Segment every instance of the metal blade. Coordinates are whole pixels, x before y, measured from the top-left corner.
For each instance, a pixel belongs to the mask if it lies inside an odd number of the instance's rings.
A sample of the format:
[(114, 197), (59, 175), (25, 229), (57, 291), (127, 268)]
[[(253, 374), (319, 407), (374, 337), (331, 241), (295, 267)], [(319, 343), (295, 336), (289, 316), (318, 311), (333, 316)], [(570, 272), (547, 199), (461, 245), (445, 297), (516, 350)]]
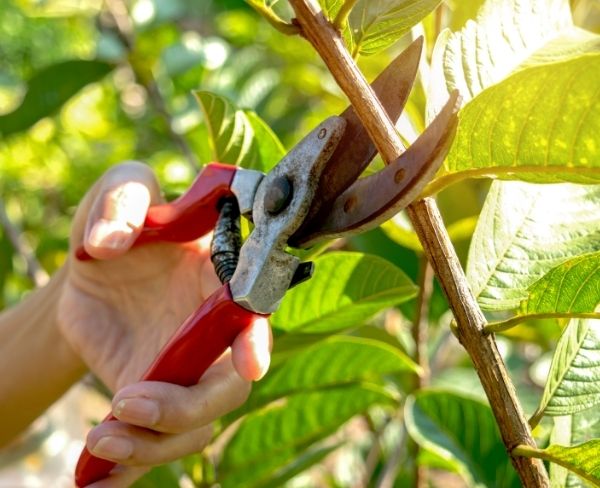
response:
[[(368, 134), (351, 105), (340, 116), (346, 120), (346, 129), (344, 135), (323, 173), (304, 225), (294, 236), (304, 234), (303, 228), (318, 218), (321, 208), (325, 213), (332, 202), (356, 180), (376, 155), (377, 151)], [(391, 120), (396, 123), (405, 105), (415, 79), (421, 55), (423, 44), (423, 38), (419, 37), (392, 62), (377, 78), (371, 85), (376, 94)]]
[(409, 148), (396, 160), (380, 171), (357, 181), (333, 202), (325, 219), (321, 221), (313, 220), (296, 242), (301, 247), (309, 247), (317, 241), (365, 231), (375, 227), (390, 218), (417, 198), (428, 182), (432, 179), (444, 160), (450, 148), (457, 125), (457, 115), (460, 105), (460, 97), (458, 91), (454, 91), (444, 107), (435, 119)]

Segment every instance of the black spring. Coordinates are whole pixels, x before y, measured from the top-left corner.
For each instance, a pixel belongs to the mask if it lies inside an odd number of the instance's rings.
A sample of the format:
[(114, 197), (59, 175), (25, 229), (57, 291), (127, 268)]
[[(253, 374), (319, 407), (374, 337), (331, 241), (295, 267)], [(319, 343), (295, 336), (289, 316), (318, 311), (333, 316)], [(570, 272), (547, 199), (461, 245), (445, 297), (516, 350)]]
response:
[(211, 259), (216, 273), (220, 280), (223, 284), (230, 281), (236, 269), (238, 263), (241, 244), (240, 215), (238, 204), (235, 198), (222, 199), (220, 213), (215, 226), (211, 247)]

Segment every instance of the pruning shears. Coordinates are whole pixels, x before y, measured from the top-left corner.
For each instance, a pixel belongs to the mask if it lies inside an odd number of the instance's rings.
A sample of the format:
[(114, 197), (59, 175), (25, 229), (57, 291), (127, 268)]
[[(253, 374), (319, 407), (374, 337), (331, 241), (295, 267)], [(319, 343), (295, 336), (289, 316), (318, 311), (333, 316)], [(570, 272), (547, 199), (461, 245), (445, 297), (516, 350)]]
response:
[[(455, 91), (435, 119), (412, 145), (397, 159), (380, 171), (363, 178), (358, 179), (377, 151), (351, 106), (340, 115), (328, 118), (306, 136), (268, 174), (214, 162), (205, 166), (188, 191), (174, 202), (150, 207), (141, 233), (134, 246), (157, 242), (190, 242), (214, 230), (211, 255), (222, 285), (179, 327), (140, 380), (169, 382), (185, 386), (196, 384), (205, 371), (233, 342), (237, 335), (258, 316), (267, 316), (273, 313), (289, 288), (312, 276), (313, 265), (287, 252), (287, 246), (305, 248), (321, 240), (350, 235), (376, 227), (412, 202), (436, 173), (448, 152), (456, 128), (459, 96)], [(423, 43), (418, 39), (393, 61), (371, 85), (392, 121), (398, 121), (415, 79)], [(116, 464), (96, 457), (84, 448), (76, 469), (76, 484), (81, 487), (105, 478)], [(242, 245), (239, 230), (239, 215), (251, 219), (255, 228)], [(91, 259), (81, 247), (76, 253), (79, 260)], [(103, 422), (117, 420), (110, 414)]]

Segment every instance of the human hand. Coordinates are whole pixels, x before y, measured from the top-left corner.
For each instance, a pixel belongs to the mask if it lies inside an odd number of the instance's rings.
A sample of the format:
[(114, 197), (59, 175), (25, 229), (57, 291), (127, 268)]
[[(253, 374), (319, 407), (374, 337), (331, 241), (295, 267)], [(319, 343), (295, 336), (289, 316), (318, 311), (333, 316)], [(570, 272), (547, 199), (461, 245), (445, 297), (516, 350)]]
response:
[(119, 421), (103, 423), (90, 431), (86, 444), (92, 454), (121, 464), (106, 480), (93, 484), (95, 488), (128, 486), (150, 466), (164, 463), (203, 449), (210, 440), (212, 421), (243, 404), (250, 391), (250, 381), (260, 379), (266, 372), (270, 359), (271, 333), (266, 319), (258, 319), (238, 336), (229, 353), (224, 354), (203, 376), (197, 385), (188, 388), (161, 382), (137, 382), (175, 330), (220, 284), (213, 271), (206, 239), (184, 244), (161, 243), (130, 248), (141, 230), (149, 206), (162, 203), (157, 183), (149, 167), (139, 163), (128, 163), (113, 168), (100, 179), (82, 201), (74, 220), (70, 243), (72, 252), (82, 244), (95, 261), (81, 262), (70, 255), (66, 280), (59, 307), (59, 324), (63, 335), (92, 371), (116, 394), (112, 403), (112, 412)]

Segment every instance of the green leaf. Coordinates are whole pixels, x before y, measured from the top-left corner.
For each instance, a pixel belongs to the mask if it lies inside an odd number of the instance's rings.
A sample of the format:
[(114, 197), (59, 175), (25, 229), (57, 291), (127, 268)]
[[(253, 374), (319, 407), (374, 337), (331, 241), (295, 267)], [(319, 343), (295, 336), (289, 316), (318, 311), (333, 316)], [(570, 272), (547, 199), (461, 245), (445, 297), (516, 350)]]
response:
[(581, 411), (592, 407), (600, 403), (600, 321), (573, 319), (562, 334), (555, 351), (540, 405), (531, 422), (536, 423), (544, 414), (553, 415), (565, 415)]
[(167, 464), (165, 465), (157, 466), (152, 469), (140, 479), (133, 483), (132, 488), (152, 488), (160, 486), (162, 488), (176, 488), (180, 487), (179, 480), (171, 465)]
[[(317, 392), (306, 392), (293, 395), (282, 401), (274, 403), (245, 417), (225, 450), (220, 468), (223, 473), (241, 469), (253, 469), (264, 460), (282, 453), (294, 455), (288, 448), (315, 442), (327, 436), (352, 417), (364, 411), (374, 404), (382, 405), (393, 403), (393, 398), (383, 390), (374, 386), (355, 386), (339, 387)], [(281, 460), (282, 465), (289, 460)]]
[(383, 342), (364, 338), (345, 336), (333, 336), (298, 352), (270, 371), (265, 378), (256, 384), (249, 399), (244, 407), (246, 411), (254, 409), (268, 402), (299, 391), (342, 385), (363, 381), (377, 383), (381, 382), (382, 376), (394, 372), (402, 371), (414, 373), (419, 372), (419, 367), (407, 356), (399, 350)]
[(43, 118), (51, 115), (80, 90), (87, 85), (100, 80), (112, 69), (113, 65), (98, 61), (71, 60), (54, 64), (41, 70), (32, 77), (28, 84), (27, 91), (20, 106), (12, 112), (0, 116), (0, 135), (5, 136), (27, 129)]
[(271, 322), (274, 327), (285, 330), (295, 330), (305, 332), (321, 332), (344, 329), (361, 324), (376, 313), (388, 307), (404, 302), (416, 295), (417, 288), (403, 272), (382, 258), (359, 253), (335, 252), (317, 258), (315, 262), (316, 271), (312, 279), (290, 291), (285, 297), (279, 309), (272, 317)]
[(458, 88), (465, 99), (469, 100), (486, 88), (502, 80), (536, 51), (541, 48), (549, 41), (570, 30), (573, 24), (568, 0), (487, 0), (478, 14), (476, 21), (468, 21), (460, 31), (452, 34), (447, 41), (443, 57), (443, 65), (449, 91)]
[[(332, 446), (318, 447), (313, 447), (304, 450), (292, 448), (285, 450), (285, 456), (282, 452), (260, 463), (260, 467), (250, 473), (246, 468), (230, 474), (220, 483), (223, 488), (243, 486), (247, 488), (277, 488), (285, 485), (285, 482), (323, 460), (331, 453), (340, 447), (340, 443)], [(279, 460), (284, 459), (291, 461), (282, 466)]]
[(426, 190), (426, 194), (434, 193), (454, 182), (467, 177), (491, 177), (540, 182), (554, 182), (567, 181), (581, 183), (597, 182), (600, 178), (600, 146), (594, 142), (600, 123), (597, 106), (600, 102), (596, 81), (600, 73), (600, 36), (573, 27), (568, 0), (488, 0), (482, 9), (476, 22), (468, 22), (460, 32), (447, 36), (441, 36), (440, 46), (436, 46), (436, 66), (443, 64), (448, 89), (459, 88), (466, 101), (471, 100), (461, 111), (457, 136), (442, 170)]
[(566, 261), (552, 269), (539, 280), (528, 288), (529, 297), (521, 305), (522, 314), (559, 313), (580, 313), (593, 312), (600, 300), (600, 252), (579, 257)]
[(600, 486), (600, 439), (596, 439), (577, 445), (568, 447), (560, 445), (551, 445), (545, 449), (537, 449), (520, 446), (515, 450), (515, 454), (530, 457), (537, 458), (552, 462), (564, 467), (589, 481), (595, 486)]
[[(573, 445), (588, 441), (594, 438), (600, 438), (600, 409), (587, 409), (589, 410), (566, 416), (554, 417), (554, 426), (549, 444)], [(588, 488), (590, 485), (577, 476), (561, 466), (553, 463), (550, 466), (550, 479), (552, 488)]]
[(564, 184), (558, 185), (536, 185), (517, 182), (493, 182), (484, 206), (472, 242), (468, 259), (467, 274), (471, 287), (481, 306), (487, 310), (508, 310), (518, 308), (522, 300), (527, 298), (527, 291), (530, 286), (553, 268), (569, 258), (597, 250), (600, 227), (600, 187)]
[(525, 69), (481, 93), (462, 110), (455, 140), (441, 173), (426, 191), (432, 192), (466, 177), (492, 177), (546, 183), (558, 182), (593, 183), (600, 181), (600, 143), (596, 140), (600, 128), (600, 93), (597, 82), (600, 75), (600, 37), (596, 38), (595, 53), (563, 61)]
[(205, 121), (208, 128), (214, 161), (237, 165), (245, 168), (254, 169), (266, 172), (278, 163), (280, 158), (285, 152), (281, 143), (270, 129), (256, 114), (236, 108), (229, 100), (224, 97), (208, 92), (198, 91), (196, 96), (204, 115)]
[[(352, 10), (348, 20), (348, 24), (343, 33), (349, 49), (353, 55), (371, 55), (377, 53), (393, 44), (424, 18), (439, 4), (441, 0), (359, 0)], [(343, 2), (339, 0), (320, 0), (321, 6), (332, 20), (339, 12)]]
[(254, 111), (246, 110), (244, 112), (249, 121), (254, 133), (257, 144), (259, 155), (262, 165), (263, 171), (267, 172), (277, 164), (286, 154), (286, 150), (278, 138), (268, 125)]
[(423, 390), (407, 399), (405, 410), (406, 426), (411, 437), (421, 446), (454, 465), (456, 470), (472, 485), (503, 488), (520, 486), (517, 477), (507, 456), (492, 413), (488, 405), (476, 399), (450, 392), (430, 390)]

